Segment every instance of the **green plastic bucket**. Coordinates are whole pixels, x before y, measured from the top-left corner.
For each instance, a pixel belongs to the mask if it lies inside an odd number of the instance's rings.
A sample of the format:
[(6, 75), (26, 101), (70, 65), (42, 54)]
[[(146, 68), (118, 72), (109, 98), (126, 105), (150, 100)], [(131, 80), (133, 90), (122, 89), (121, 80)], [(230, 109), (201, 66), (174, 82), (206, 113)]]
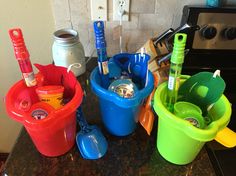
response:
[[(157, 89), (154, 96), (154, 109), (158, 116), (157, 144), (157, 148), (160, 154), (168, 161), (175, 164), (182, 165), (187, 164), (193, 161), (203, 146), (204, 146), (205, 142), (213, 140), (218, 132), (227, 126), (230, 120), (231, 112), (231, 106), (227, 98), (223, 94), (221, 97), (214, 105), (208, 114), (212, 121), (206, 128), (202, 129), (193, 126), (187, 121), (176, 116), (167, 110), (164, 104), (167, 88), (167, 82), (163, 82)], [(182, 84), (188, 77), (188, 76), (184, 76), (181, 80)]]

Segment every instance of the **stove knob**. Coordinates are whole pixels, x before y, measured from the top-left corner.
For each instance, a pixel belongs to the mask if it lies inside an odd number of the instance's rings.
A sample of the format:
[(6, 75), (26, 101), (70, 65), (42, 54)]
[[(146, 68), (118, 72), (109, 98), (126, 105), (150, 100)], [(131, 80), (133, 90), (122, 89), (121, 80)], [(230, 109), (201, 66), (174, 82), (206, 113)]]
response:
[(201, 30), (201, 34), (203, 38), (204, 37), (206, 39), (212, 39), (216, 36), (217, 32), (217, 29), (215, 27), (211, 26), (207, 26)]
[(227, 28), (223, 29), (222, 34), (225, 39), (232, 40), (236, 38), (236, 28), (234, 27), (229, 27), (231, 28)]

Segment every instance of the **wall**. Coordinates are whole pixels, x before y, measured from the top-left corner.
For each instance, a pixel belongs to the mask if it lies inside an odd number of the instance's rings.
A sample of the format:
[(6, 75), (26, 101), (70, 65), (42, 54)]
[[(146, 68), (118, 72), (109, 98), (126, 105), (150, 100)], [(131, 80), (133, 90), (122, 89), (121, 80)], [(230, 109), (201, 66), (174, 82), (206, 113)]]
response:
[[(123, 22), (123, 51), (133, 52), (140, 48), (148, 39), (162, 33), (165, 30), (171, 27), (175, 28), (179, 26), (181, 18), (182, 13), (182, 9), (184, 5), (201, 5), (205, 4), (205, 0), (136, 0), (131, 0), (131, 5), (130, 22)], [(53, 0), (53, 11), (55, 19), (56, 29), (64, 28), (68, 28), (72, 27), (78, 31), (80, 36), (80, 39), (85, 49), (86, 56), (90, 56), (94, 48), (94, 35), (90, 15), (90, 0)], [(107, 43), (108, 55), (110, 56), (114, 54), (119, 52), (119, 40), (113, 40), (113, 28), (119, 24), (119, 22), (112, 22), (112, 0), (108, 0), (108, 22), (106, 22), (106, 28), (105, 30)], [(228, 0), (223, 2), (226, 4), (236, 4), (235, 0)]]
[(9, 118), (5, 111), (5, 105), (3, 101), (7, 91), (17, 80), (21, 79), (20, 71), (16, 60), (14, 54), (13, 49), (8, 33), (8, 29), (15, 27), (19, 27), (22, 28), (26, 44), (29, 51), (31, 55), (31, 62), (34, 63), (48, 64), (52, 62), (51, 56), (52, 34), (54, 31), (54, 21), (52, 13), (50, 1), (48, 0), (33, 1), (25, 0), (15, 1), (17, 0), (1, 0), (0, 13), (0, 68), (1, 72), (0, 77), (1, 82), (0, 85), (0, 152), (9, 152), (11, 149), (22, 126), (17, 122), (14, 121)]

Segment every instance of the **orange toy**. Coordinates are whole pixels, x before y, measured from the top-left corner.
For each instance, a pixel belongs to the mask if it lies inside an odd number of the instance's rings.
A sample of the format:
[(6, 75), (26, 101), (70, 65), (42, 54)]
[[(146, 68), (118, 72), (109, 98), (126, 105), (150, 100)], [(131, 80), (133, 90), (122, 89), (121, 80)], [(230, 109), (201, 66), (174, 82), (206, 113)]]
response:
[(148, 97), (146, 101), (141, 107), (139, 117), (139, 121), (142, 126), (143, 126), (146, 131), (147, 131), (148, 135), (150, 135), (153, 127), (154, 119), (154, 114), (151, 108), (151, 101), (153, 97), (158, 84), (158, 76), (154, 73), (153, 72), (154, 80), (154, 88), (150, 95)]

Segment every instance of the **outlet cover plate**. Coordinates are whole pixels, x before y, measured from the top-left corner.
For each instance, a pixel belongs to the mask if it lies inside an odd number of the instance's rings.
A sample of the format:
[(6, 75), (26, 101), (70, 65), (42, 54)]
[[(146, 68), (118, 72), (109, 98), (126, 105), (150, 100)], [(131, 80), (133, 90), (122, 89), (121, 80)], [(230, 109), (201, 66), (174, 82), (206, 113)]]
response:
[(99, 20), (103, 21), (107, 21), (107, 0), (90, 0), (91, 10), (91, 20), (94, 21), (99, 21)]
[(119, 4), (122, 3), (123, 3), (122, 9), (123, 8), (125, 12), (125, 14), (123, 14), (122, 19), (122, 21), (129, 21), (130, 5), (130, 0), (113, 0), (113, 21), (120, 21), (119, 8)]

